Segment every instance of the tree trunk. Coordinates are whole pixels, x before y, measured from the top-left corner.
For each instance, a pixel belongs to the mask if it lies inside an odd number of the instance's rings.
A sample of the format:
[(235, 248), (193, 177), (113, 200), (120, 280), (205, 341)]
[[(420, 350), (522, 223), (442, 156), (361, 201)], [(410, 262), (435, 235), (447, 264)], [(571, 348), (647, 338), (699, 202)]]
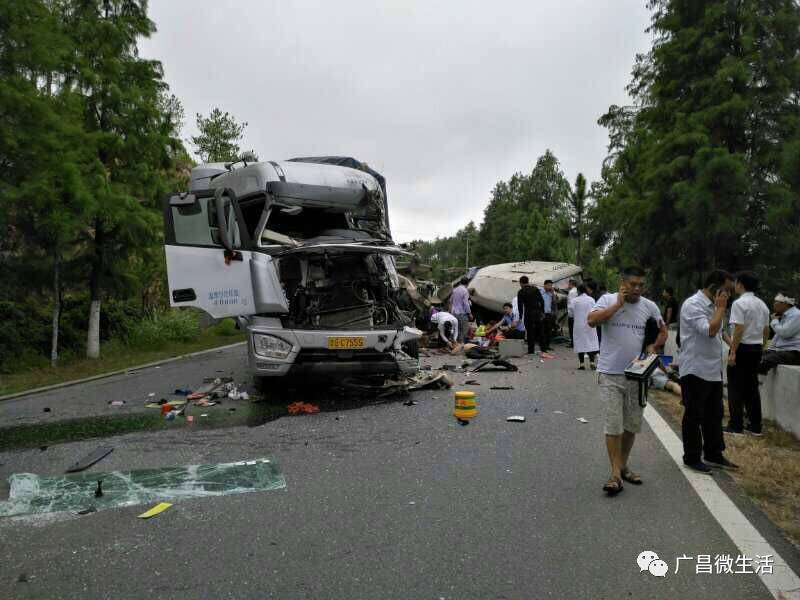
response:
[(53, 281), (54, 305), (53, 309), (52, 326), (51, 357), (51, 367), (56, 367), (58, 360), (58, 343), (61, 307), (61, 293), (60, 270), (60, 264), (61, 260), (60, 253), (56, 252), (54, 258)]
[(101, 275), (103, 270), (104, 254), (103, 245), (104, 243), (102, 225), (98, 219), (95, 224), (95, 255), (90, 276), (90, 297), (91, 301), (87, 341), (87, 358), (96, 359), (100, 357), (100, 325), (101, 303), (100, 299), (101, 281)]

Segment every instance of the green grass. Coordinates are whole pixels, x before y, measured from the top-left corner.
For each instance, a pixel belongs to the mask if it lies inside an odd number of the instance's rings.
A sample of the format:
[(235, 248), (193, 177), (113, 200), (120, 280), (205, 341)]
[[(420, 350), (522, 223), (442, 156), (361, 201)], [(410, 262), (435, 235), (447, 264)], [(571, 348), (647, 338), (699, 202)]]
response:
[(41, 367), (20, 370), (11, 374), (0, 374), (0, 396), (40, 387), (70, 381), (136, 366), (180, 355), (244, 341), (245, 337), (243, 333), (233, 328), (226, 320), (201, 332), (194, 340), (168, 342), (153, 350), (139, 349), (124, 345), (114, 340), (102, 345), (100, 358), (95, 360), (85, 359), (69, 359), (55, 368)]

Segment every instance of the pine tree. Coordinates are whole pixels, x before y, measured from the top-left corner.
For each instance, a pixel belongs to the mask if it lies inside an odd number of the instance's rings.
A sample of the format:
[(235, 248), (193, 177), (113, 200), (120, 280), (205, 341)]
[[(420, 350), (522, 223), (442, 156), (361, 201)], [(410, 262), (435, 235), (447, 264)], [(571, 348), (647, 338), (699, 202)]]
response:
[(75, 44), (76, 52), (75, 71), (67, 76), (82, 97), (86, 128), (96, 141), (96, 159), (102, 170), (94, 179), (91, 191), (94, 201), (88, 226), (86, 240), (91, 305), (87, 341), (87, 357), (99, 357), (99, 329), (102, 292), (107, 286), (117, 290), (134, 289), (134, 284), (126, 268), (127, 262), (132, 255), (155, 244), (160, 230), (158, 214), (148, 209), (163, 188), (163, 172), (169, 168), (176, 142), (171, 136), (176, 126), (173, 116), (164, 112), (164, 95), (166, 88), (160, 62), (139, 58), (137, 48), (138, 38), (150, 36), (155, 30), (153, 22), (147, 17), (147, 0), (83, 0), (70, 3), (65, 18)]
[(798, 243), (797, 188), (793, 182), (800, 117), (800, 7), (792, 0), (722, 0), (703, 2), (680, 0), (652, 0), (654, 44), (651, 53), (638, 57), (630, 90), (637, 102), (633, 111), (614, 107), (600, 121), (611, 128), (612, 144), (609, 168), (605, 172), (608, 194), (597, 202), (613, 234), (615, 250), (619, 259), (640, 261), (671, 278), (697, 279), (707, 270), (722, 266), (733, 269), (773, 264), (779, 269), (789, 266), (788, 255), (768, 242), (778, 235), (792, 239), (785, 247)]
[[(238, 144), (242, 138), (248, 123), (244, 122), (239, 123), (234, 117), (227, 112), (223, 112), (218, 108), (214, 108), (207, 118), (200, 114), (196, 114), (196, 125), (199, 132), (198, 136), (192, 136), (191, 141), (196, 148), (196, 152), (203, 162), (225, 162), (237, 160), (243, 155)], [(255, 152), (249, 150), (248, 155), (252, 160), (257, 160)]]

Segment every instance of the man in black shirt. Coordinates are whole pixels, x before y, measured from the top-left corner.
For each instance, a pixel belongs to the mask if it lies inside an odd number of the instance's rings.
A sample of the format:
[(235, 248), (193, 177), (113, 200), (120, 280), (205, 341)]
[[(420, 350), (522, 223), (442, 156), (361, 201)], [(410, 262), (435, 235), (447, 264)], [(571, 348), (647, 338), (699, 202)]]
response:
[(678, 319), (679, 304), (674, 295), (674, 288), (670, 287), (666, 287), (662, 294), (664, 301), (664, 309), (663, 313), (665, 326), (668, 326), (673, 323), (677, 323)]
[(536, 341), (542, 339), (542, 321), (544, 310), (544, 300), (539, 290), (536, 286), (529, 285), (529, 278), (523, 275), (519, 280), (521, 288), (517, 295), (520, 317), (524, 323), (526, 331), (529, 355), (535, 353), (535, 347)]

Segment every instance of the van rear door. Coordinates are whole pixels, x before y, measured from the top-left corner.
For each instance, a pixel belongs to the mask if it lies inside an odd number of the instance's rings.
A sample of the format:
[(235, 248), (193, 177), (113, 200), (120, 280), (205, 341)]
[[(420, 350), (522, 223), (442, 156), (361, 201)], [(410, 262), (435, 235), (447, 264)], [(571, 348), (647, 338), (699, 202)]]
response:
[[(225, 231), (220, 230), (216, 199), (213, 190), (167, 197), (164, 202), (165, 246), (170, 303), (174, 307), (197, 307), (215, 318), (252, 315), (257, 312), (252, 282), (250, 240), (238, 204), (232, 195), (220, 194), (225, 216)], [(230, 249), (225, 247), (223, 239), (227, 240)]]

